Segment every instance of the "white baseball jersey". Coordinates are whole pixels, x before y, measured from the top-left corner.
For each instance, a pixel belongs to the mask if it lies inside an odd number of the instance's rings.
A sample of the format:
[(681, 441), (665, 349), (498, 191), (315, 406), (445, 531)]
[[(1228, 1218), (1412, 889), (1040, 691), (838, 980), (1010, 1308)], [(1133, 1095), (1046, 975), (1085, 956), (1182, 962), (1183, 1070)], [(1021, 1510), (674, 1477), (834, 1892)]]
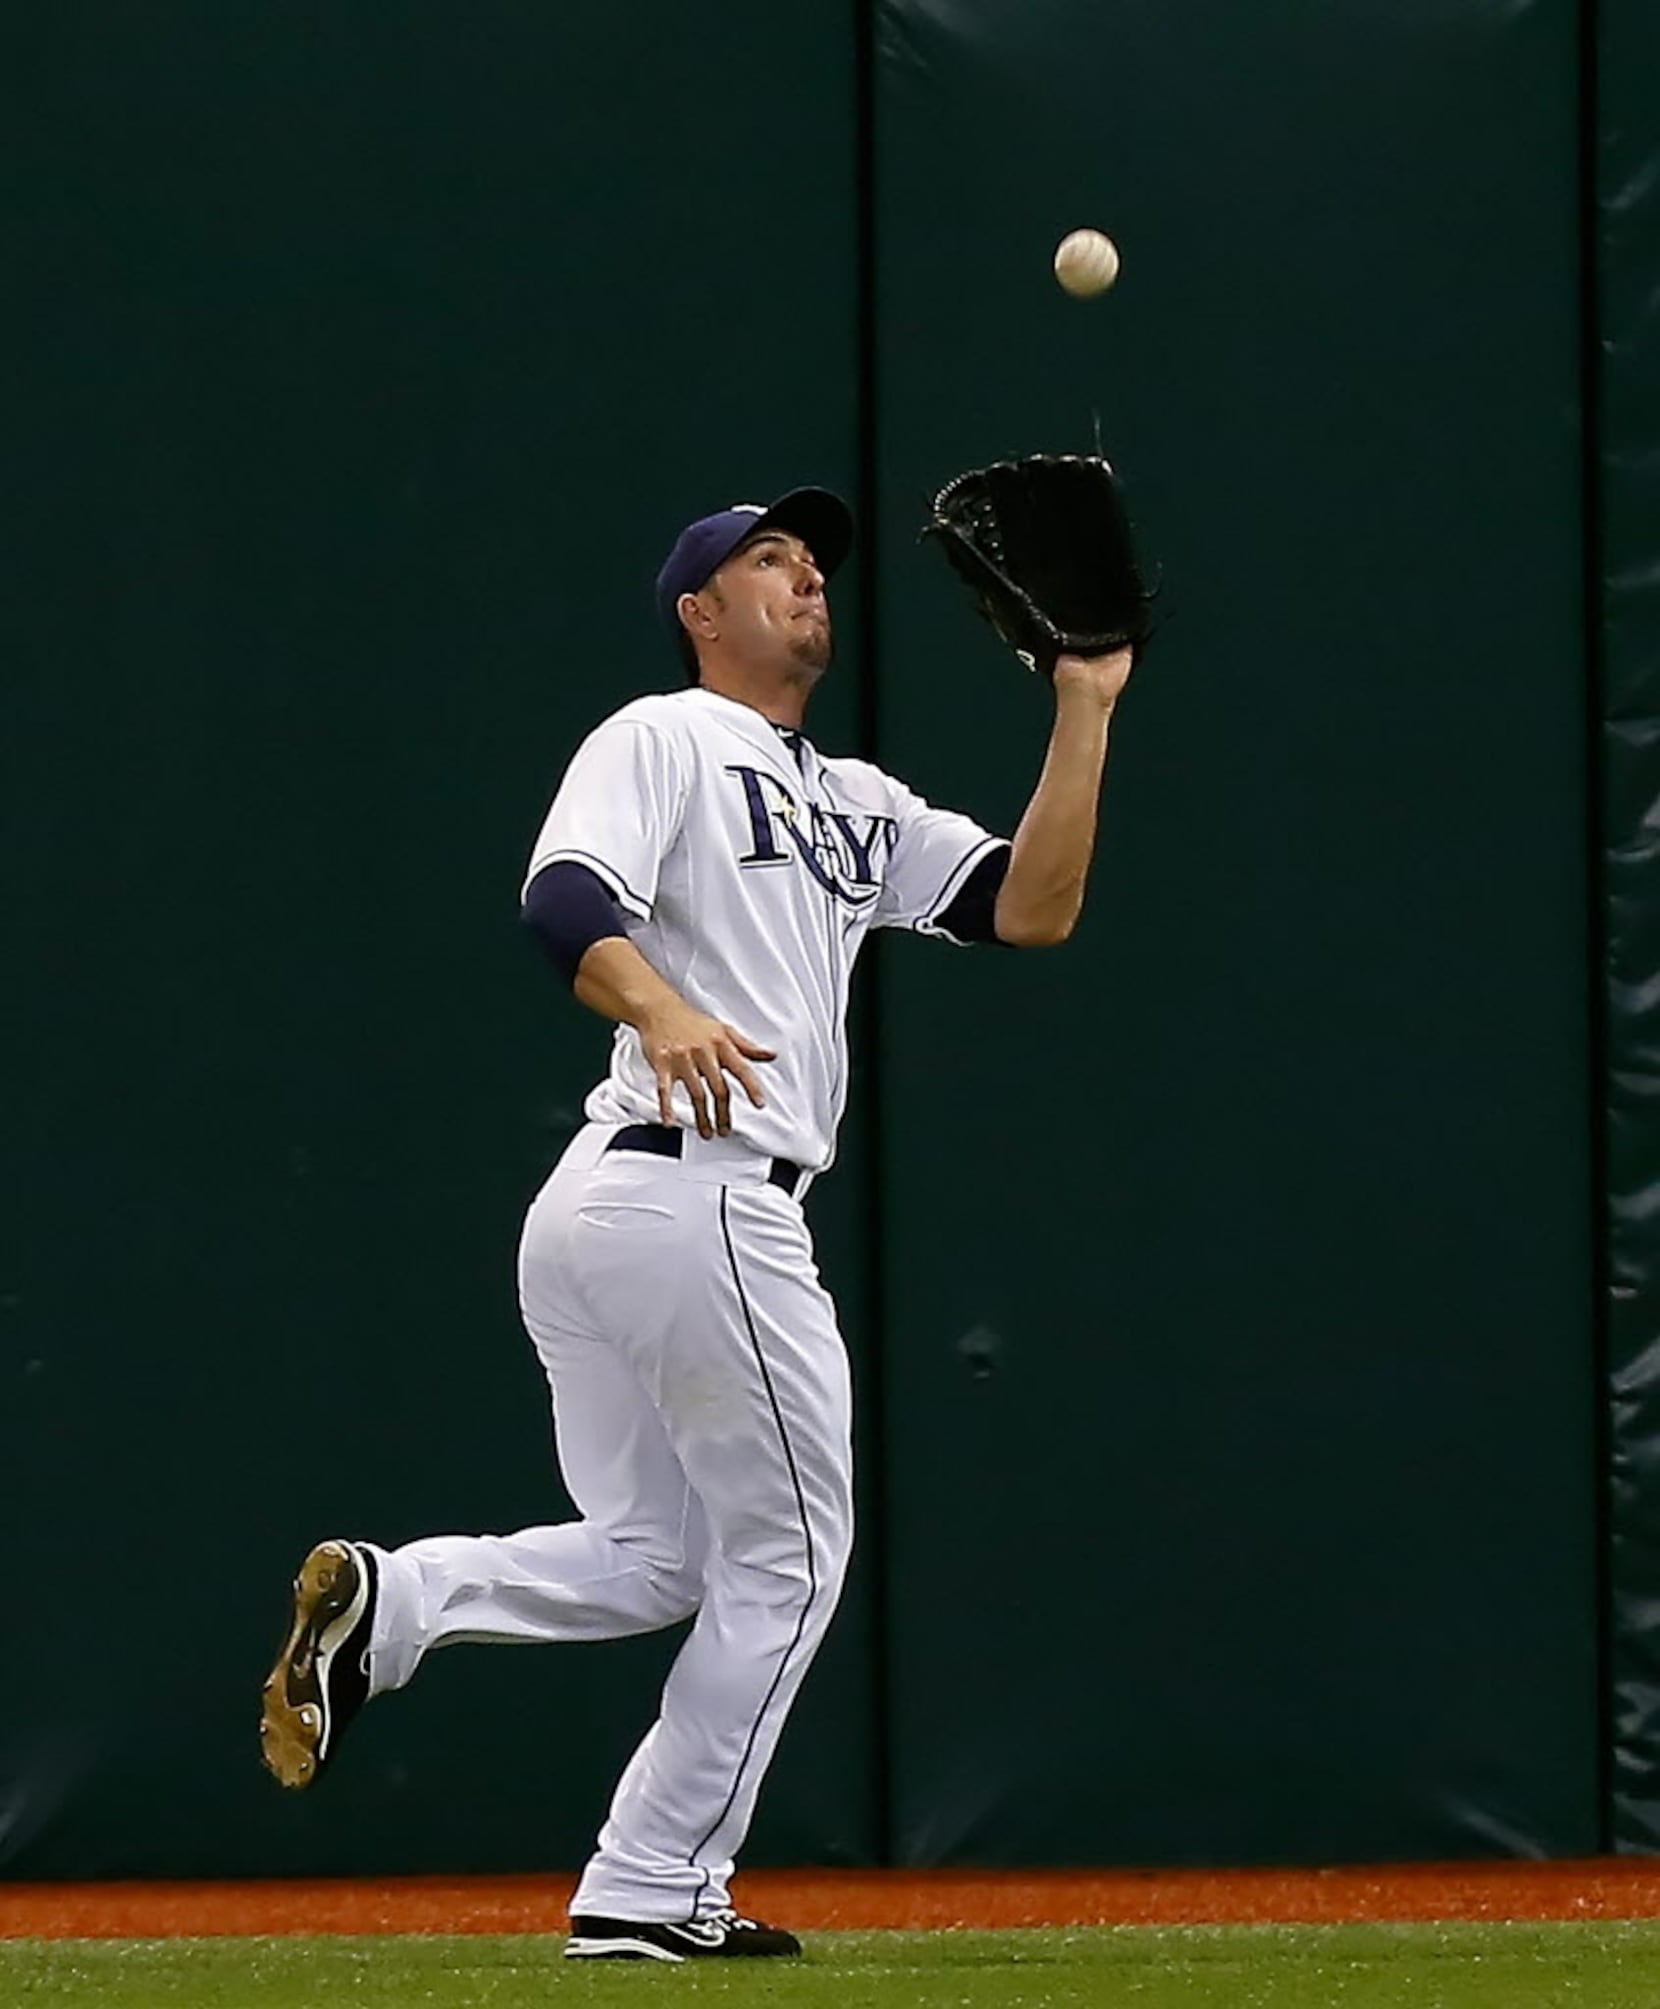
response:
[[(824, 758), (804, 740), (793, 747), (761, 712), (701, 687), (637, 699), (600, 724), (572, 759), (534, 848), (526, 881), (557, 860), (580, 862), (602, 879), (625, 913), (631, 938), (652, 966), (689, 1001), (778, 1055), (754, 1068), (767, 1104), (758, 1110), (735, 1088), (732, 1099), (733, 1132), (760, 1151), (819, 1172), (830, 1164), (847, 1088), (846, 1010), (852, 963), (870, 927), (906, 927), (952, 939), (937, 921), (977, 861), (1002, 842), (966, 816), (934, 808), (881, 769), (860, 759)], [(632, 1027), (617, 1027), (608, 1077), (586, 1099), (589, 1121), (615, 1125), (660, 1121), (656, 1081)], [(692, 1123), (690, 1099), (676, 1086), (675, 1119)]]

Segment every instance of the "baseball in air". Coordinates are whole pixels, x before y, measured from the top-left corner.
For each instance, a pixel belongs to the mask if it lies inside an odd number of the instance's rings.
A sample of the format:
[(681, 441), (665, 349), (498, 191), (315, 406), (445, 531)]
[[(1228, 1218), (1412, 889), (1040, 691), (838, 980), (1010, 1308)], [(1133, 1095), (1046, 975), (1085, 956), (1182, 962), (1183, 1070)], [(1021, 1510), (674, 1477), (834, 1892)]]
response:
[(1075, 297), (1086, 298), (1098, 295), (1113, 286), (1120, 269), (1119, 253), (1111, 239), (1097, 229), (1083, 228), (1071, 232), (1058, 244), (1054, 260), (1055, 276), (1064, 290)]

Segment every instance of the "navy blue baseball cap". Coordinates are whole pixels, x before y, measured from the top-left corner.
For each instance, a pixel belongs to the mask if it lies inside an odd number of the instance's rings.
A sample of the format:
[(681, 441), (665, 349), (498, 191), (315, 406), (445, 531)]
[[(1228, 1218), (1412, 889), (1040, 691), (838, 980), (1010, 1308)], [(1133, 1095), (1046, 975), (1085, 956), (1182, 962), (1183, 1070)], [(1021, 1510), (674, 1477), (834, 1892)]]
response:
[(828, 579), (846, 559), (852, 544), (855, 524), (848, 506), (830, 491), (810, 487), (791, 491), (771, 505), (738, 504), (693, 522), (682, 531), (658, 575), (656, 589), (659, 612), (668, 631), (678, 636), (682, 632), (676, 609), (682, 594), (699, 592), (716, 570), (744, 543), (765, 530), (776, 528), (799, 537), (809, 548), (819, 571)]

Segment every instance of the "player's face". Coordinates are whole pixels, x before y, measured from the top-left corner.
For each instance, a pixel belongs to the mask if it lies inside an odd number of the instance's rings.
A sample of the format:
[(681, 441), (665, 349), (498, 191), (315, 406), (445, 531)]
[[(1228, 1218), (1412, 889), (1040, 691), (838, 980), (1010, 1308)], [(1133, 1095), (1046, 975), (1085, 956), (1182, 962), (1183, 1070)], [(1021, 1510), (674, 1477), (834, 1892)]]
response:
[(831, 625), (822, 576), (807, 545), (798, 537), (770, 528), (744, 545), (718, 569), (712, 580), (720, 598), (718, 624), (722, 640), (736, 653), (759, 668), (806, 670), (816, 676), (828, 666), (831, 654)]

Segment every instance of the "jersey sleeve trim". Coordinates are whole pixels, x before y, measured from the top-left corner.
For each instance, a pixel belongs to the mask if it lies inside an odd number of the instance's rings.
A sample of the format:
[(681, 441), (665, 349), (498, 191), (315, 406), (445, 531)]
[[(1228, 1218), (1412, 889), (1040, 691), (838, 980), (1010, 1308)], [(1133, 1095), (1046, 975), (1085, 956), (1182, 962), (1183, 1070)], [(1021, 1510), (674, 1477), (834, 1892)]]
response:
[(984, 854), (961, 880), (949, 900), (935, 911), (931, 932), (959, 947), (982, 946), (1007, 947), (996, 931), (995, 914), (996, 901), (1005, 880), (1012, 856), (1012, 844), (1002, 839), (994, 849)]
[(965, 946), (959, 940), (937, 924), (937, 918), (949, 904), (970, 871), (983, 859), (999, 848), (1008, 845), (1009, 839), (988, 835), (984, 840), (973, 846), (956, 862), (937, 895), (929, 904), (925, 912), (913, 925), (914, 932), (950, 942), (957, 946)]
[(557, 847), (534, 858), (521, 891), (521, 903), (533, 880), (550, 864), (568, 861), (582, 865), (594, 873), (625, 911), (642, 921), (650, 921), (652, 905), (635, 891), (608, 862), (584, 850), (572, 847)]

